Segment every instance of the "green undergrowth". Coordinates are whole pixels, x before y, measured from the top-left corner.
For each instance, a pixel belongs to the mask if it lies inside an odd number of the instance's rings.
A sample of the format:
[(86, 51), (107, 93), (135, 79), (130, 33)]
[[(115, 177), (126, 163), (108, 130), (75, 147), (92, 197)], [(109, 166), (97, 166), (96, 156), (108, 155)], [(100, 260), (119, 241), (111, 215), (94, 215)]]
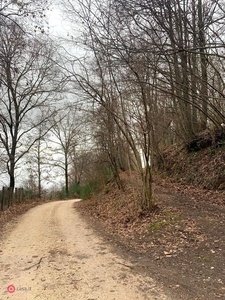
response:
[(93, 181), (85, 185), (80, 185), (78, 184), (70, 186), (69, 191), (69, 195), (73, 197), (74, 198), (81, 198), (82, 200), (86, 200), (93, 195), (99, 191), (99, 186), (97, 182)]
[(92, 181), (87, 184), (83, 185), (77, 184), (71, 185), (69, 188), (69, 193), (67, 196), (66, 191), (64, 186), (61, 191), (59, 191), (53, 196), (57, 199), (63, 200), (61, 199), (69, 199), (78, 198), (84, 200), (86, 200), (99, 192), (100, 188), (99, 184), (97, 182), (93, 181)]
[(158, 221), (154, 223), (149, 226), (148, 230), (152, 232), (160, 229), (169, 223), (165, 220), (161, 220), (163, 221)]
[(149, 224), (148, 230), (151, 232), (157, 231), (168, 225), (170, 225), (175, 224), (181, 220), (181, 216), (173, 212), (169, 211), (162, 211), (162, 214), (161, 219), (163, 220), (158, 220), (154, 222), (150, 225)]

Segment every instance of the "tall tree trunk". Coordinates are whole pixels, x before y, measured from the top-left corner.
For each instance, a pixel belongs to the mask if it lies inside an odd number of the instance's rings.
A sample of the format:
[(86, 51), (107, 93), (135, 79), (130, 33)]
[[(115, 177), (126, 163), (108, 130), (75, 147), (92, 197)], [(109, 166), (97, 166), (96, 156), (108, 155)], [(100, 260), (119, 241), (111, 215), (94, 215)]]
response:
[(12, 169), (10, 172), (10, 185), (9, 185), (13, 190), (15, 187), (15, 177), (14, 172)]
[(13, 142), (12, 145), (10, 156), (10, 158), (8, 170), (10, 181), (10, 185), (9, 183), (10, 189), (11, 187), (14, 191), (15, 185), (15, 163), (16, 147), (15, 142)]
[(41, 153), (40, 148), (41, 144), (41, 140), (39, 138), (38, 143), (37, 155), (37, 159), (38, 167), (37, 165), (38, 173), (38, 198), (41, 199), (42, 193), (41, 178)]
[(152, 170), (150, 165), (148, 163), (144, 169), (143, 167), (142, 174), (142, 194), (143, 192), (142, 199), (142, 207), (143, 209), (152, 210), (154, 209), (155, 203), (153, 195), (152, 176)]
[(202, 103), (201, 125), (201, 127), (202, 131), (206, 128), (207, 124), (208, 102), (208, 85), (207, 62), (206, 45), (205, 34), (205, 30), (203, 14), (203, 9), (202, 0), (198, 0), (198, 20), (199, 40), (200, 55), (201, 71), (201, 81), (200, 96)]
[(198, 48), (197, 41), (197, 18), (196, 5), (195, 0), (192, 0), (192, 18), (193, 38), (193, 45), (192, 43), (193, 52), (190, 56), (190, 60), (191, 78), (191, 92), (192, 112), (192, 119), (193, 129), (194, 133), (198, 132), (199, 130), (198, 118), (196, 106), (198, 97), (197, 90), (197, 80), (198, 76), (197, 72), (198, 68), (197, 63), (197, 46)]
[(69, 185), (68, 170), (68, 158), (66, 154), (65, 157), (65, 187), (66, 197), (70, 196), (69, 195)]

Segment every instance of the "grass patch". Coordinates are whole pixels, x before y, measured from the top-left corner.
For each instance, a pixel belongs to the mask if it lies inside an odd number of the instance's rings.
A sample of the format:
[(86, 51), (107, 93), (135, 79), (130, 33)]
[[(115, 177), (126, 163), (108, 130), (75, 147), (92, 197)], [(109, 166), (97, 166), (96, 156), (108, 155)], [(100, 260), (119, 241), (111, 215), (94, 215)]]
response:
[(207, 262), (211, 261), (211, 256), (209, 255), (204, 255), (206, 256), (199, 257), (195, 260), (202, 262)]
[(167, 224), (169, 223), (165, 220), (161, 220), (163, 221), (158, 221), (148, 227), (148, 230), (152, 232), (160, 229), (166, 225)]
[(159, 230), (166, 225), (174, 224), (175, 223), (181, 220), (181, 217), (178, 215), (170, 211), (164, 211), (163, 214), (163, 220), (156, 221), (155, 223), (151, 224), (148, 228), (149, 231), (153, 232)]
[(169, 218), (170, 221), (180, 221), (181, 219), (182, 218), (178, 215), (174, 213), (169, 211), (165, 211), (164, 214), (165, 216)]

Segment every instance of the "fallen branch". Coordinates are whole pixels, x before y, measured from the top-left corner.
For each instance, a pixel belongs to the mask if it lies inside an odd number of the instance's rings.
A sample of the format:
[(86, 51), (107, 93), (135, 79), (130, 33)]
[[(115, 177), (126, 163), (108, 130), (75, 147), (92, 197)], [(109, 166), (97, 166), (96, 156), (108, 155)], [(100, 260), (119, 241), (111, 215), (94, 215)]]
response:
[(132, 266), (119, 262), (117, 263), (121, 265), (122, 265), (131, 269), (134, 268)]

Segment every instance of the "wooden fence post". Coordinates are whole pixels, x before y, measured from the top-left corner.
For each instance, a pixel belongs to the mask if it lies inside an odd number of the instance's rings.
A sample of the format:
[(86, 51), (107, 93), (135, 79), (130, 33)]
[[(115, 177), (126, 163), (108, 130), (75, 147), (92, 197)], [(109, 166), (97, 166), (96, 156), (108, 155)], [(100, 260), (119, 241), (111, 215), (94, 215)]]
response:
[(6, 204), (7, 206), (7, 191), (6, 187), (3, 187), (3, 209), (4, 211)]
[(19, 203), (21, 203), (23, 200), (24, 196), (24, 192), (23, 188), (17, 188), (15, 192), (16, 192), (16, 198)]
[(13, 200), (14, 196), (13, 190), (14, 190), (11, 186), (10, 188), (10, 206), (14, 205), (13, 204), (13, 203), (14, 198)]
[(4, 189), (5, 191), (4, 196), (5, 194), (5, 203), (8, 209), (11, 205), (12, 207), (13, 201), (13, 189), (12, 187), (9, 187)]
[(14, 202), (18, 202), (18, 188), (15, 188), (14, 198)]
[(10, 194), (10, 189), (8, 186), (7, 191), (7, 208), (11, 207), (10, 206), (10, 198), (11, 192)]
[(1, 198), (1, 211), (3, 211), (4, 207), (4, 187), (2, 187)]

